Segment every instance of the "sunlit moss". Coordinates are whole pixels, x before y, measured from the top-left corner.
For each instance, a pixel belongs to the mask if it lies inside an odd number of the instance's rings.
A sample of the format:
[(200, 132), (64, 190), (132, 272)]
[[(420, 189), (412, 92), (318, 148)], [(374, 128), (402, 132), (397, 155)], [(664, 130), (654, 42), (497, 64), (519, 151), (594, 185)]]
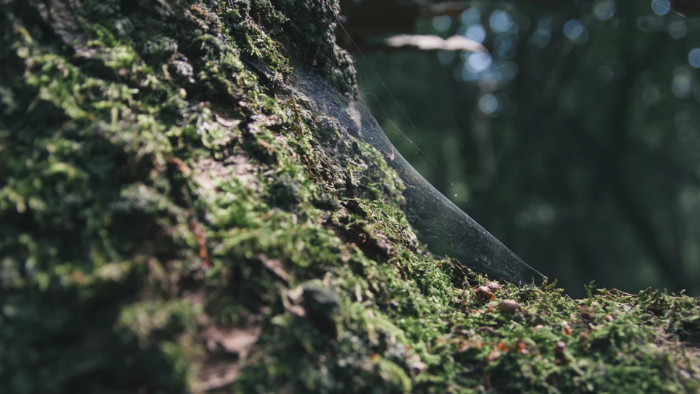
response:
[[(256, 67), (265, 67), (271, 75), (287, 76), (299, 50), (319, 44), (329, 53), (322, 66), (340, 89), (352, 90), (354, 75), (347, 55), (334, 45), (328, 28), (337, 4), (315, 10), (284, 1), (280, 12), (267, 1), (181, 3), (143, 1), (125, 10), (126, 2), (90, 2), (79, 22), (65, 21), (82, 39), (63, 43), (30, 26), (39, 11), (19, 4), (1, 18), (4, 66), (0, 94), (5, 106), (0, 127), (0, 286), (0, 391), (17, 392), (106, 390), (186, 392), (211, 385), (211, 371), (237, 371), (236, 379), (221, 383), (225, 391), (437, 391), (590, 391), (639, 390), (693, 391), (698, 387), (697, 358), (682, 351), (687, 341), (697, 343), (698, 299), (649, 291), (633, 296), (618, 292), (594, 292), (585, 300), (572, 300), (554, 288), (519, 288), (505, 283), (492, 301), (479, 298), (472, 289), (489, 279), (424, 252), (403, 215), (400, 180), (371, 146), (342, 139), (320, 116), (307, 111)], [(350, 154), (340, 163), (332, 162), (317, 145), (328, 139), (348, 144)], [(500, 312), (497, 303), (507, 297), (522, 306), (514, 313)], [(298, 22), (300, 31), (283, 30)], [(43, 21), (47, 30), (59, 28)]]

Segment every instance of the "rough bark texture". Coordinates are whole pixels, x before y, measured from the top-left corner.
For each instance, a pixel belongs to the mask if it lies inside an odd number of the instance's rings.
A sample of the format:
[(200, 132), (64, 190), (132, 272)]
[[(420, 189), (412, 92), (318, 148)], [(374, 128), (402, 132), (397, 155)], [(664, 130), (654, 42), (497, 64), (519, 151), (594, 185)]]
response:
[[(647, 290), (635, 296), (615, 291), (592, 291), (587, 299), (572, 300), (553, 287), (517, 288), (463, 270), (452, 261), (431, 256), (418, 244), (401, 211), (401, 182), (370, 146), (339, 136), (321, 114), (313, 113), (287, 89), (294, 67), (314, 68), (340, 91), (352, 96), (356, 81), (351, 58), (335, 44), (334, 29), (338, 7), (335, 1), (249, 0), (229, 1), (115, 0), (2, 0), (0, 18), (0, 333), (0, 392), (266, 392), (549, 391), (696, 391), (699, 384), (700, 303), (697, 299)], [(346, 156), (329, 158), (319, 146), (332, 140)]]

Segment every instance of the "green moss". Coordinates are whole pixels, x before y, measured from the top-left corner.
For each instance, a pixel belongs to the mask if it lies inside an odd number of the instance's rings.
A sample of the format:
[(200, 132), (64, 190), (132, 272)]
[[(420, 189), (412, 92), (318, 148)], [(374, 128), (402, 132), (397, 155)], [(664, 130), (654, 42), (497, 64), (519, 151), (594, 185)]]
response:
[[(490, 391), (697, 391), (699, 300), (650, 290), (636, 295), (591, 289), (589, 298), (574, 301), (553, 287), (519, 288), (505, 283), (492, 300), (479, 298), (474, 289), (488, 280), (451, 261), (429, 255), (417, 241), (402, 211), (401, 182), (376, 151), (362, 142), (345, 140), (331, 122), (295, 101), (281, 83), (291, 72), (290, 66), (310, 61), (342, 92), (353, 93), (356, 81), (349, 56), (333, 43), (333, 22), (338, 9), (335, 2), (262, 1), (141, 2), (87, 1), (76, 10), (59, 1), (48, 20), (40, 7), (13, 1), (1, 17), (0, 80), (0, 392), (110, 391), (312, 391), (325, 392)], [(345, 154), (330, 158), (319, 145), (335, 143)], [(522, 308), (501, 313), (498, 301), (511, 298)]]

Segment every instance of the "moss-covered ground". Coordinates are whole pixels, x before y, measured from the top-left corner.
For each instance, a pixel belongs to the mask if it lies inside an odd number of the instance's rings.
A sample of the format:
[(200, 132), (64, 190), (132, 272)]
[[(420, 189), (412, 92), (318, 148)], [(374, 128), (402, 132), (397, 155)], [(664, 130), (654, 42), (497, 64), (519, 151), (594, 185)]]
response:
[[(223, 1), (125, 0), (0, 0), (0, 37), (0, 392), (489, 392), (696, 392), (700, 386), (700, 299), (650, 289), (635, 295), (589, 287), (589, 297), (574, 301), (552, 285), (521, 287), (495, 282), (461, 267), (458, 262), (429, 255), (417, 241), (401, 210), (401, 182), (371, 147), (341, 136), (322, 114), (314, 114), (284, 88), (294, 68), (309, 60), (339, 91), (352, 94), (355, 83), (351, 58), (334, 44), (333, 22), (338, 11), (335, 1), (251, 0)], [(332, 142), (344, 155), (330, 157), (321, 147)]]

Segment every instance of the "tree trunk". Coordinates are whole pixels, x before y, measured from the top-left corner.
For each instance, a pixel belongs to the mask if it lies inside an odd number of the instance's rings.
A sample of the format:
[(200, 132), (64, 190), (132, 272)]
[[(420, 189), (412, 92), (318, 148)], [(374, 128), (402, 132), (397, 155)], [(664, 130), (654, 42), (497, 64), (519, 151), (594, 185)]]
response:
[[(342, 94), (352, 98), (356, 88), (352, 58), (335, 44), (334, 29), (339, 7), (335, 1), (243, 0), (188, 2), (168, 0), (1, 0), (0, 156), (0, 392), (227, 392), (457, 391), (461, 390), (542, 391), (558, 387), (563, 391), (648, 388), (687, 389), (698, 383), (696, 355), (682, 355), (682, 345), (698, 337), (698, 300), (648, 291), (634, 297), (620, 292), (604, 292), (578, 304), (555, 289), (488, 284), (486, 278), (424, 251), (402, 213), (401, 181), (371, 146), (338, 134), (337, 128), (293, 93), (294, 76), (312, 69)], [(658, 331), (640, 329), (641, 320)]]

